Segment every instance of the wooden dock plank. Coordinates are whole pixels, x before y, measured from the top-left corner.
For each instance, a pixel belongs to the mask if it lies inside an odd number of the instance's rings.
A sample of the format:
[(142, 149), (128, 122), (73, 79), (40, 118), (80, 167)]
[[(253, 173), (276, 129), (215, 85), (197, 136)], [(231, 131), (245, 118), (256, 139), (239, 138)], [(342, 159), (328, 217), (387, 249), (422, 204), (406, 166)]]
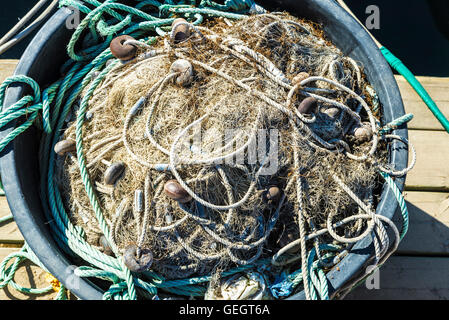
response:
[[(410, 122), (408, 127), (411, 129), (428, 130), (436, 130), (443, 131), (444, 129), (420, 97), (403, 77), (399, 75), (395, 77), (400, 89), (405, 106), (406, 112), (414, 114), (414, 119)], [(449, 119), (449, 78), (423, 77), (417, 77), (417, 78), (428, 92), (444, 115)]]
[(3, 59), (1, 60), (0, 61), (0, 83), (1, 83), (8, 77), (12, 75), (14, 71), (19, 60), (9, 59)]
[(449, 155), (449, 134), (444, 131), (433, 131), (409, 130), (409, 137), (410, 141), (414, 146), (417, 153), (417, 160), (416, 165), (412, 171), (407, 175), (406, 186), (406, 190), (429, 191), (449, 191), (449, 167), (448, 163)]
[[(16, 224), (13, 220), (11, 220), (4, 223), (0, 223), (0, 243), (15, 244), (23, 244), (24, 240)], [(7, 203), (6, 197), (2, 196), (0, 198), (0, 217), (4, 217), (11, 214), (9, 207)]]
[(409, 192), (405, 193), (404, 197), (406, 200), (409, 213), (410, 223), (408, 233), (399, 246), (398, 253), (402, 255), (418, 255), (425, 256), (432, 255), (436, 256), (449, 255), (449, 193), (421, 192)]
[[(449, 300), (449, 258), (441, 258), (394, 256), (389, 259), (379, 271), (379, 289), (368, 290), (364, 283), (347, 295), (346, 300)], [(377, 283), (372, 280), (371, 284)]]

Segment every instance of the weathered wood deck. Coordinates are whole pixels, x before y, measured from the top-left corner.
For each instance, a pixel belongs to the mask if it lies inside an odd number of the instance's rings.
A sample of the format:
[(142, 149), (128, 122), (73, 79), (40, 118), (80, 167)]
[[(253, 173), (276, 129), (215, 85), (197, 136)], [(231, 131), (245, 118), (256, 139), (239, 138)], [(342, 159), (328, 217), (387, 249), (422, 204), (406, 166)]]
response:
[[(405, 196), (410, 214), (410, 230), (395, 256), (390, 259), (380, 271), (380, 290), (368, 290), (362, 285), (348, 295), (346, 299), (449, 299), (449, 164), (449, 135), (445, 132), (419, 97), (402, 77), (397, 77), (407, 112), (416, 116), (409, 126), (410, 141), (415, 145), (418, 157), (415, 169), (408, 175)], [(449, 78), (436, 78), (420, 77), (419, 79), (434, 99), (445, 115), (449, 117)], [(16, 251), (24, 242), (15, 222), (0, 225), (0, 260), (10, 253)], [(48, 285), (44, 272), (38, 268), (28, 264), (20, 268), (15, 278), (21, 284), (43, 287)], [(1, 60), (0, 65), (0, 82), (12, 73), (17, 62), (16, 60)], [(0, 290), (0, 299), (32, 299), (36, 298), (6, 290)], [(0, 196), (0, 217), (9, 214), (9, 209), (5, 198)], [(52, 299), (55, 293), (40, 296), (36, 299)]]

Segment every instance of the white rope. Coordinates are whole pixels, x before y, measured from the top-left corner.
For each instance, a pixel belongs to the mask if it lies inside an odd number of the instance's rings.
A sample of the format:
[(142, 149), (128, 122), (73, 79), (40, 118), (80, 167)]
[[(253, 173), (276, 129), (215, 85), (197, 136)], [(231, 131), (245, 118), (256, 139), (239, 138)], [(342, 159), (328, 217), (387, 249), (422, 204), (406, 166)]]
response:
[(382, 139), (393, 139), (398, 140), (409, 146), (411, 148), (412, 158), (410, 165), (406, 168), (400, 171), (390, 170), (386, 168), (379, 164), (378, 163), (378, 168), (382, 171), (392, 176), (397, 177), (401, 177), (405, 175), (410, 171), (413, 169), (416, 164), (417, 154), (416, 156), (416, 151), (412, 143), (408, 141), (408, 140), (397, 135), (393, 135), (389, 134), (391, 135), (386, 135), (382, 136)]

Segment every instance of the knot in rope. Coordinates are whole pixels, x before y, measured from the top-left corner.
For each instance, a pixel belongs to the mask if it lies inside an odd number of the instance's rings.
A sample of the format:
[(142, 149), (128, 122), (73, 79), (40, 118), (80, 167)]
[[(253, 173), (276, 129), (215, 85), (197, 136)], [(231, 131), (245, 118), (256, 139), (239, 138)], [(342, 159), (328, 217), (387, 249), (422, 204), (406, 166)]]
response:
[(103, 296), (103, 300), (130, 300), (129, 294), (128, 293), (126, 289), (127, 289), (127, 283), (125, 282), (121, 282), (116, 284), (111, 285), (109, 289), (105, 292)]

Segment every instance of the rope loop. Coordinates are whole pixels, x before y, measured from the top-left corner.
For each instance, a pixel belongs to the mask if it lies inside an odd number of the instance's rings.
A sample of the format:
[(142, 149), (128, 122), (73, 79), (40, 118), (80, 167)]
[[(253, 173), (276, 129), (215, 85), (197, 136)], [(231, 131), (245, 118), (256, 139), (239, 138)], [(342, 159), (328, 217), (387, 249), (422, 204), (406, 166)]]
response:
[(9, 77), (4, 80), (4, 81), (0, 86), (0, 106), (3, 110), (3, 106), (6, 89), (12, 84), (18, 84), (22, 83), (27, 84), (30, 86), (33, 91), (33, 102), (35, 103), (39, 103), (41, 99), (41, 92), (39, 86), (36, 81), (31, 78), (27, 76), (21, 75), (16, 75)]
[[(41, 101), (41, 93), (40, 88), (36, 81), (35, 81), (29, 77), (22, 75), (16, 75), (7, 78), (0, 86), (0, 129), (10, 122), (24, 116), (28, 116), (27, 120), (16, 128), (0, 141), (0, 152), (13, 140), (19, 135), (29, 128), (34, 122), (38, 115), (38, 111), (42, 109), (43, 105)], [(17, 102), (5, 109), (3, 109), (5, 94), (8, 87), (13, 84), (22, 84), (20, 83), (29, 85), (33, 91), (33, 95), (27, 95), (22, 97)], [(49, 115), (49, 106), (47, 103), (45, 110), (47, 117), (44, 117), (44, 129), (46, 132), (50, 132), (51, 128), (48, 115)]]

